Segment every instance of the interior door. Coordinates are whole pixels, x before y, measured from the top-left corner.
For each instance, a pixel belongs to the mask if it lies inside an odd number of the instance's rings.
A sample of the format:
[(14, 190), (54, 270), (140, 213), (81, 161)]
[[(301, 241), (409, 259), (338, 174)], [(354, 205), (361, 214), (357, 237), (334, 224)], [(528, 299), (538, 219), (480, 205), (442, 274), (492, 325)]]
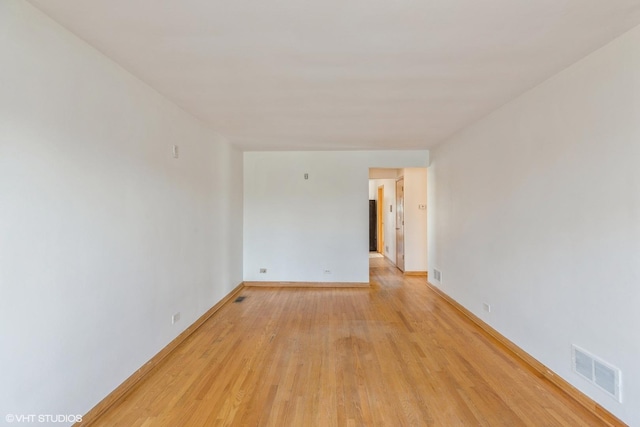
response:
[(402, 178), (396, 181), (396, 265), (400, 270), (404, 272), (404, 261), (405, 257), (404, 250), (404, 181)]
[(378, 228), (377, 241), (378, 243), (377, 250), (380, 254), (384, 254), (384, 186), (378, 186), (378, 205), (377, 230)]
[(370, 234), (369, 239), (369, 251), (377, 251), (377, 228), (376, 230), (377, 225), (377, 221), (376, 200), (369, 200), (369, 230)]

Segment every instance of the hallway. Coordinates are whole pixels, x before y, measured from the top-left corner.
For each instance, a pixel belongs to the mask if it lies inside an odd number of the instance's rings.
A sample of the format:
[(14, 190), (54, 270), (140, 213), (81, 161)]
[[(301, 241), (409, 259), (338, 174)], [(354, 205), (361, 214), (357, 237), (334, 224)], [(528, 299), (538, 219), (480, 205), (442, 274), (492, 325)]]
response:
[(123, 401), (110, 409), (96, 424), (107, 426), (200, 426), (223, 425), (323, 426), (422, 425), (445, 426), (475, 425), (494, 426), (596, 426), (602, 423), (547, 382), (537, 377), (501, 349), (426, 286), (423, 277), (404, 277), (386, 258), (370, 258), (371, 289), (303, 289), (245, 288), (239, 294), (246, 297), (243, 302), (227, 304), (175, 351)]

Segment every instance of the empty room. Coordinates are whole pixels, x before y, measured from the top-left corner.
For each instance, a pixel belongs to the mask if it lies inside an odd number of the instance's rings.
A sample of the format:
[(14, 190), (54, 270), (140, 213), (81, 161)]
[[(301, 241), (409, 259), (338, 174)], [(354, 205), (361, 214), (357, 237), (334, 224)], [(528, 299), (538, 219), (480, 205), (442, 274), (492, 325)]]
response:
[(640, 426), (640, 100), (640, 0), (496, 0), (354, 1), (0, 0), (0, 425), (113, 426)]

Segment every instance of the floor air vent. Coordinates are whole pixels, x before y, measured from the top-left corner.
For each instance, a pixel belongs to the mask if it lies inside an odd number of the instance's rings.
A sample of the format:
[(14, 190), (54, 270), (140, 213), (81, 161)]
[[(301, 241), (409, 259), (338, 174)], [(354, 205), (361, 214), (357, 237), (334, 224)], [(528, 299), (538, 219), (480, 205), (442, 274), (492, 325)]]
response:
[(435, 281), (440, 282), (442, 281), (442, 274), (440, 270), (436, 269), (434, 269), (433, 272), (433, 277)]
[(572, 347), (572, 363), (574, 371), (589, 381), (608, 393), (619, 402), (622, 402), (621, 383), (621, 373), (619, 369), (612, 366), (601, 360), (584, 350), (574, 345)]
[(237, 297), (234, 301), (234, 303), (240, 303), (247, 297), (243, 296), (241, 296)]

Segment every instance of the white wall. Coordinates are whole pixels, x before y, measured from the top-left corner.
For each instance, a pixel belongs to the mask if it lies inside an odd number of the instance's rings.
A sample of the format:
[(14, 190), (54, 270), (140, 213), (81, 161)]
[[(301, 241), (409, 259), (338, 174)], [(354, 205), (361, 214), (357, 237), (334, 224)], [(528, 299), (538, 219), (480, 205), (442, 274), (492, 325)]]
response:
[(427, 168), (406, 168), (403, 170), (404, 184), (404, 209), (405, 231), (404, 241), (405, 247), (405, 262), (404, 269), (408, 272), (427, 272), (427, 213), (426, 209), (420, 209), (419, 205), (426, 205), (427, 201)]
[[(368, 282), (368, 172), (370, 167), (425, 167), (428, 162), (428, 151), (383, 151), (373, 152), (362, 151), (358, 152), (249, 152), (244, 155), (244, 281)], [(260, 268), (267, 268), (267, 274), (259, 274)], [(309, 173), (309, 180), (304, 179), (304, 173)], [(324, 274), (324, 270), (331, 270), (331, 274)]]
[(369, 200), (377, 200), (377, 196), (376, 191), (377, 191), (374, 180), (369, 180)]
[[(36, 414), (84, 414), (242, 280), (242, 156), (198, 122), (23, 1), (0, 1), (0, 53), (0, 218), (0, 414)], [(180, 159), (171, 158), (171, 144), (180, 144)], [(171, 314), (181, 312), (182, 320), (171, 326)]]
[[(640, 320), (640, 77), (640, 28), (635, 29), (460, 133), (431, 153), (429, 207), (430, 235), (429, 266), (442, 269), (442, 289), (511, 340), (630, 425), (640, 425), (640, 342), (637, 331)], [(570, 344), (574, 343), (622, 369), (624, 403), (619, 403), (571, 371)], [(483, 301), (492, 304), (491, 314), (482, 310)]]
[(369, 179), (397, 179), (402, 174), (402, 169), (392, 168), (370, 168), (369, 173)]

